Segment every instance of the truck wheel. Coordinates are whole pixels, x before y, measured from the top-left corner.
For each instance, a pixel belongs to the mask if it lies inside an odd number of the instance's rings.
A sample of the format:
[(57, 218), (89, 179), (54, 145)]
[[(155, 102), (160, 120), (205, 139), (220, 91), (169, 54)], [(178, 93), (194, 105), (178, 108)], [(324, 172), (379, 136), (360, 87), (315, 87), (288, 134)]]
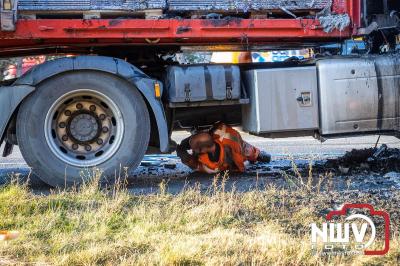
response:
[(88, 169), (94, 167), (101, 169), (104, 173), (103, 178), (112, 180), (122, 167), (136, 168), (143, 158), (148, 145), (150, 132), (150, 120), (146, 105), (141, 94), (126, 81), (115, 76), (101, 72), (91, 71), (67, 72), (54, 77), (41, 83), (33, 94), (28, 97), (22, 104), (19, 111), (17, 121), (17, 137), (21, 152), (27, 163), (42, 180), (52, 186), (68, 186), (78, 184), (91, 178)]

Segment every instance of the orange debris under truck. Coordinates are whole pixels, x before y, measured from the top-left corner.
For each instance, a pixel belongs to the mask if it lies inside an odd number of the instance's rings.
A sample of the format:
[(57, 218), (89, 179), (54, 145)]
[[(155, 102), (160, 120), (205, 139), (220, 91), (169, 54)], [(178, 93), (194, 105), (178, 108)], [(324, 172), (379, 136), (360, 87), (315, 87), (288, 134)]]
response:
[[(34, 67), (17, 79), (2, 81), (0, 89), (0, 134), (4, 157), (10, 155), (14, 145), (18, 145), (26, 161), (43, 181), (54, 186), (71, 185), (82, 181), (81, 171), (89, 167), (97, 167), (104, 170), (104, 178), (112, 181), (116, 169), (122, 166), (136, 168), (147, 152), (171, 153), (175, 149), (169, 137), (174, 129), (212, 125), (216, 120), (231, 125), (242, 125), (244, 131), (265, 137), (311, 135), (322, 140), (326, 138), (352, 134), (382, 133), (397, 135), (399, 128), (399, 57), (396, 53), (399, 29), (400, 2), (391, 0), (374, 1), (370, 0), (268, 1), (205, 1), (201, 4), (188, 1), (171, 0), (155, 1), (83, 1), (73, 4), (69, 1), (0, 0), (0, 57), (47, 55), (77, 55), (47, 61)], [(214, 64), (210, 63), (198, 64), (201, 52), (230, 51), (254, 52), (310, 48), (316, 56), (307, 60), (290, 59), (279, 63)], [(355, 37), (362, 37), (367, 51), (362, 55), (344, 56), (317, 54), (327, 44), (339, 44)], [(181, 60), (183, 55), (190, 55), (189, 60)]]

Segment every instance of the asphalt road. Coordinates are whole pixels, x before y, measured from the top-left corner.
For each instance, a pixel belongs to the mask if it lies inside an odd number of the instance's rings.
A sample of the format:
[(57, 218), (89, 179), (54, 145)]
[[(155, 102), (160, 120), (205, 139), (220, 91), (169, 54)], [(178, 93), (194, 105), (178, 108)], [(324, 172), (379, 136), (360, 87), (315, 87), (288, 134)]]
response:
[[(250, 143), (271, 153), (273, 157), (273, 163), (264, 165), (260, 164), (250, 166), (247, 173), (240, 175), (230, 175), (227, 185), (228, 189), (233, 187), (240, 191), (248, 191), (257, 186), (273, 185), (284, 186), (288, 184), (288, 180), (282, 177), (283, 172), (292, 168), (294, 162), (300, 168), (307, 168), (310, 163), (322, 165), (326, 159), (339, 157), (353, 149), (362, 149), (374, 147), (379, 136), (369, 136), (332, 139), (322, 143), (310, 137), (278, 139), (267, 139), (253, 136), (243, 133), (243, 138)], [(151, 193), (159, 191), (159, 183), (163, 180), (168, 182), (168, 190), (172, 193), (177, 193), (185, 187), (199, 185), (206, 189), (211, 185), (213, 177), (192, 173), (186, 166), (182, 165), (177, 157), (173, 155), (148, 155), (144, 160), (139, 168), (129, 173), (130, 190), (134, 193)], [(389, 173), (384, 170), (379, 173), (370, 173), (366, 171), (364, 175), (350, 176), (334, 176), (335, 183), (338, 190), (349, 189), (359, 190), (372, 189), (387, 189), (400, 188), (400, 176), (393, 172)], [(24, 161), (17, 147), (11, 156), (0, 159), (0, 183), (8, 183), (11, 177), (18, 175), (25, 176), (31, 171)], [(400, 140), (393, 137), (382, 136), (378, 144), (386, 144), (392, 148), (400, 148)], [(178, 143), (189, 134), (183, 131), (174, 133), (173, 138)], [(42, 185), (35, 179), (31, 184), (36, 190), (46, 191), (46, 187)]]

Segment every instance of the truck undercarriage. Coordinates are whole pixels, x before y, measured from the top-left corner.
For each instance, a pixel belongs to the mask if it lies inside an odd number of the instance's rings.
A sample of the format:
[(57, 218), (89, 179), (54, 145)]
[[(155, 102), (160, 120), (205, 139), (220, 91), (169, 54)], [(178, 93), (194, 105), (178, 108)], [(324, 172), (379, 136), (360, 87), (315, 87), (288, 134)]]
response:
[[(5, 143), (4, 156), (11, 154), (13, 145), (19, 145), (26, 160), (47, 183), (55, 186), (72, 184), (80, 181), (79, 173), (83, 168), (95, 166), (104, 169), (107, 176), (111, 176), (117, 164), (135, 168), (150, 146), (166, 154), (174, 150), (169, 137), (173, 129), (208, 126), (217, 121), (240, 125), (248, 132), (268, 137), (283, 136), (310, 135), (320, 139), (347, 134), (363, 134), (374, 133), (398, 135), (400, 119), (400, 56), (394, 52), (398, 43), (400, 4), (396, 1), (325, 0), (315, 1), (121, 1), (112, 5), (107, 1), (80, 1), (78, 5), (65, 1), (19, 1), (1, 0), (0, 57), (52, 54), (77, 56), (61, 58), (38, 65), (16, 80), (4, 82), (0, 90), (1, 113), (0, 118), (1, 142)], [(202, 64), (182, 65), (173, 56), (184, 51), (240, 51), (244, 54), (256, 51), (308, 48), (315, 51), (326, 44), (337, 43), (356, 37), (363, 38), (367, 52), (363, 56), (343, 57), (317, 55), (308, 60), (291, 60), (281, 63)]]

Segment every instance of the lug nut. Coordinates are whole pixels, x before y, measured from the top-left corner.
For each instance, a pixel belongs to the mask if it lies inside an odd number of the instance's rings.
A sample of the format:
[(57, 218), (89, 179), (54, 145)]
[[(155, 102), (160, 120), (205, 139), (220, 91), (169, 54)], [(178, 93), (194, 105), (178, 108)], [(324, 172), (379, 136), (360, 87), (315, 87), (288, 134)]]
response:
[(67, 110), (63, 113), (67, 116), (71, 116), (71, 114), (72, 114), (70, 110)]
[(98, 145), (102, 145), (103, 144), (103, 140), (101, 139), (99, 139), (96, 141)]
[(59, 122), (59, 127), (61, 128), (65, 128), (66, 127), (66, 123), (65, 122), (61, 122), (60, 124)]
[(68, 136), (67, 135), (63, 135), (62, 138), (63, 141), (68, 141)]
[(77, 150), (79, 148), (78, 144), (73, 144), (72, 147), (73, 150)]
[(105, 114), (101, 114), (99, 117), (100, 120), (105, 120), (106, 119), (106, 115)]
[(92, 105), (89, 107), (90, 111), (94, 112), (95, 110), (96, 112), (96, 106), (94, 105)]
[(109, 131), (108, 127), (103, 127), (102, 130), (103, 133), (107, 133)]
[(79, 110), (83, 108), (83, 105), (80, 103), (79, 102), (76, 106), (77, 109)]
[(85, 148), (85, 150), (89, 152), (90, 150), (91, 152), (92, 148), (90, 145), (86, 145)]

